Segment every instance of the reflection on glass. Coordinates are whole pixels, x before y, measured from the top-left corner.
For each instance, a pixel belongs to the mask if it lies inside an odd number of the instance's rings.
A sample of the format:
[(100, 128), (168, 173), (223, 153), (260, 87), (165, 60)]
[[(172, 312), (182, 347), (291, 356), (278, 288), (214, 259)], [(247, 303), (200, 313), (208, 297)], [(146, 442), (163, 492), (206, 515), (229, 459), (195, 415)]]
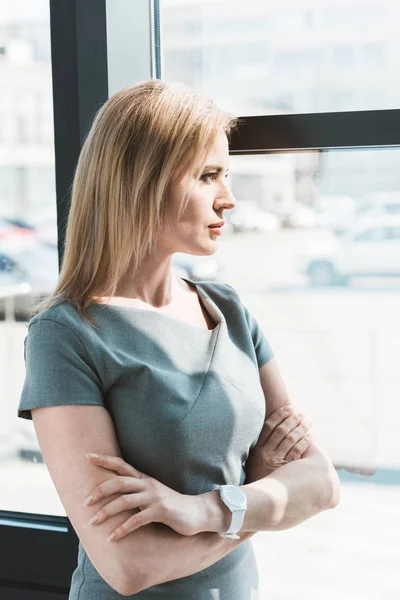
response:
[(183, 81), (208, 93), (220, 105), (241, 115), (342, 111), (393, 108), (399, 108), (400, 88), (396, 58), (399, 54), (398, 22), (400, 15), (400, 4), (392, 0), (345, 1), (325, 0), (318, 2), (314, 0), (251, 0), (247, 2), (220, 0), (165, 0), (161, 3), (162, 15), (163, 66), (166, 79)]
[[(397, 167), (400, 151), (394, 150), (283, 153), (276, 155), (230, 157), (230, 184), (237, 203), (235, 209), (226, 214), (227, 224), (218, 244), (218, 256), (223, 280), (234, 286), (258, 320), (273, 348), (292, 402), (311, 418), (317, 442), (326, 450), (337, 467), (376, 472), (371, 476), (355, 474), (341, 468), (342, 498), (338, 507), (285, 532), (259, 532), (254, 540), (260, 574), (260, 598), (298, 598), (299, 583), (307, 598), (326, 599), (327, 584), (334, 597), (364, 599), (396, 598), (400, 584), (395, 564), (400, 558), (398, 539), (400, 532), (400, 450), (397, 442), (400, 380), (398, 361), (400, 349), (400, 181)], [(289, 569), (296, 576), (296, 582), (286, 576)], [(357, 554), (357, 565), (348, 559)], [(373, 560), (373, 574), (368, 566)], [(382, 549), (384, 560), (378, 557)]]
[(48, 0), (15, 1), (0, 0), (0, 351), (1, 355), (0, 366), (1, 397), (0, 410), (0, 510), (60, 514), (65, 514), (41, 457), (32, 424), (17, 418), (17, 408), (25, 374), (23, 347), (30, 307), (36, 301), (49, 295), (55, 286), (58, 275), (56, 208), (55, 185), (49, 9)]
[(352, 290), (367, 287), (374, 289), (400, 289), (399, 229), (400, 223), (400, 178), (395, 167), (400, 157), (400, 150), (384, 150), (280, 153), (275, 155), (231, 157), (231, 187), (238, 201), (235, 210), (228, 212), (226, 233), (255, 232), (264, 233), (258, 237), (266, 247), (260, 250), (264, 262), (263, 276), (244, 270), (237, 282), (244, 289), (253, 285), (276, 291), (286, 289), (347, 287)]

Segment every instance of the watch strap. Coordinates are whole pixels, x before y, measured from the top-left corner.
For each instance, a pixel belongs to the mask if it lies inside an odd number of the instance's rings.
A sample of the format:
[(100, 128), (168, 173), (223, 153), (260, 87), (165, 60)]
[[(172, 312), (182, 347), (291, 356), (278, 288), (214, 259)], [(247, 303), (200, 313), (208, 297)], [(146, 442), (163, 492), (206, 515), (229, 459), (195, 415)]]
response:
[(237, 535), (237, 533), (241, 528), (243, 524), (245, 513), (245, 509), (241, 510), (235, 510), (232, 514), (232, 520), (230, 526), (227, 531), (219, 534), (222, 537), (234, 539), (240, 539), (240, 536)]
[[(247, 500), (245, 495), (241, 489), (236, 486), (228, 484), (224, 484), (220, 486), (220, 497), (222, 502), (228, 507), (232, 514), (231, 523), (226, 532), (219, 532), (220, 537), (235, 539), (240, 539), (237, 533), (242, 527), (247, 507)], [(228, 495), (234, 490), (238, 490), (239, 494), (241, 497), (241, 502), (237, 502), (237, 492), (233, 494), (232, 501)]]

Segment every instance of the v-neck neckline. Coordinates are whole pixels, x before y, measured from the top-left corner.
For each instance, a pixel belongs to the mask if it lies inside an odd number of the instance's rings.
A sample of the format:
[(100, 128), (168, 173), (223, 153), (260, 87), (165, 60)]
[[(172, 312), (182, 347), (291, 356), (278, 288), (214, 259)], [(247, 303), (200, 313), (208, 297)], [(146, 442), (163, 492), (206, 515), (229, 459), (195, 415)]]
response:
[(102, 309), (107, 307), (113, 309), (137, 312), (144, 316), (147, 313), (153, 317), (164, 319), (166, 319), (174, 324), (185, 326), (197, 331), (203, 332), (207, 335), (212, 335), (216, 334), (224, 320), (224, 315), (209, 295), (202, 288), (200, 282), (195, 282), (188, 278), (180, 277), (180, 278), (195, 286), (199, 299), (204, 306), (214, 322), (217, 321), (215, 326), (211, 329), (206, 329), (174, 317), (159, 312), (155, 310), (139, 308), (125, 305), (101, 303), (93, 303), (89, 305), (90, 308), (94, 306), (100, 306)]

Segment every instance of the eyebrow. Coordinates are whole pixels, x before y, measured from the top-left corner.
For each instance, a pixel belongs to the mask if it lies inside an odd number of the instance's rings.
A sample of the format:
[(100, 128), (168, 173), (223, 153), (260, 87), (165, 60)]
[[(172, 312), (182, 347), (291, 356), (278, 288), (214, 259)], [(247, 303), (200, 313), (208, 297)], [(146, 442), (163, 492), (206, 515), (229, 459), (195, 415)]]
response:
[[(208, 165), (204, 167), (204, 170), (211, 169), (215, 170), (216, 171), (219, 173), (223, 171), (223, 168), (221, 166), (212, 164), (213, 165)], [(225, 170), (228, 172), (229, 170), (229, 168)]]

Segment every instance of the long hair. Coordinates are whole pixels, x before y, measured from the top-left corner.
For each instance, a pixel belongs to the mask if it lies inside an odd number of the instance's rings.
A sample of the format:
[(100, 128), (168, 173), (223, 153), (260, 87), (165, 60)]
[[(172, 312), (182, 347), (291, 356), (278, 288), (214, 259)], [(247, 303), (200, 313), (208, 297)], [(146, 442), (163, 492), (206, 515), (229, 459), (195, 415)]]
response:
[[(189, 172), (198, 177), (219, 132), (224, 131), (228, 138), (233, 128), (238, 125), (238, 117), (219, 109), (210, 98), (182, 83), (148, 80), (124, 87), (107, 100), (95, 115), (81, 150), (72, 182), (71, 202), (67, 225), (63, 259), (57, 285), (51, 296), (33, 307), (30, 317), (59, 301), (67, 301), (73, 304), (85, 321), (93, 324), (94, 320), (85, 310), (95, 298), (114, 295), (121, 277), (129, 272), (133, 276), (140, 266), (143, 257), (150, 253), (163, 231), (168, 213), (168, 190), (173, 179)], [(182, 201), (178, 219), (183, 212), (190, 196), (190, 192)]]

